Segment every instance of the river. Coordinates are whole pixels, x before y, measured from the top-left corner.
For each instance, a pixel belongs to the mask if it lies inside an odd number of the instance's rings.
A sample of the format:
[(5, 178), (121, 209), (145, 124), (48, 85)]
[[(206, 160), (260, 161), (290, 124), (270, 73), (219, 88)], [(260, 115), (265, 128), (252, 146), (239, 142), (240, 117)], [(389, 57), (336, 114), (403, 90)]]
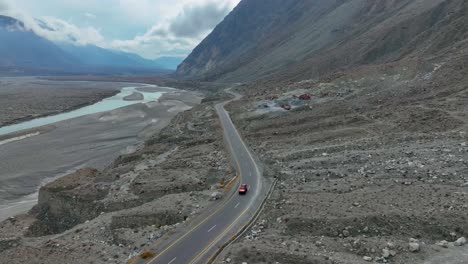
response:
[[(37, 202), (37, 192), (40, 186), (52, 179), (62, 176), (83, 167), (93, 167), (102, 170), (120, 155), (133, 151), (135, 146), (145, 141), (145, 136), (152, 133), (165, 126), (176, 113), (179, 106), (170, 105), (170, 102), (161, 103), (157, 100), (164, 94), (175, 90), (147, 85), (134, 86), (123, 88), (119, 94), (96, 103), (76, 110), (52, 116), (39, 118), (21, 123), (0, 128), (0, 133), (4, 139), (0, 143), (0, 220), (28, 210)], [(140, 93), (145, 97), (141, 100), (126, 101), (124, 98), (134, 93)], [(8, 137), (7, 133), (20, 132), (14, 137)], [(21, 133), (25, 128), (27, 132)]]
[[(35, 119), (17, 124), (8, 126), (0, 127), (0, 136), (24, 130), (38, 127), (59, 122), (62, 121), (97, 113), (108, 111), (127, 106), (140, 103), (146, 103), (158, 100), (162, 94), (161, 92), (150, 93), (136, 90), (141, 87), (126, 87), (121, 89), (120, 93), (112, 97), (103, 100), (94, 104), (71, 111), (59, 114)], [(145, 98), (142, 100), (124, 100), (124, 98), (131, 95), (136, 92), (142, 94)], [(153, 85), (146, 85), (143, 87), (157, 87)]]

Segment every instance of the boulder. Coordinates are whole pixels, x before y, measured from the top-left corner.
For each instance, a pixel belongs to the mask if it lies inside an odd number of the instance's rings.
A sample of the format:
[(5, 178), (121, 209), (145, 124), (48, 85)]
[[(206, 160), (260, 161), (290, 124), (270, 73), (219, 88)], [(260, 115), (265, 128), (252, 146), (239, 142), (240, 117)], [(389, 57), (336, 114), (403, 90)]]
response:
[(389, 258), (391, 255), (390, 250), (386, 248), (382, 250), (382, 257), (385, 258)]
[(215, 192), (211, 194), (211, 199), (214, 200), (218, 200), (222, 198), (223, 194), (220, 192)]
[(466, 244), (466, 239), (465, 237), (461, 237), (455, 241), (454, 244), (456, 246), (462, 246)]
[(408, 246), (409, 246), (409, 251), (412, 252), (418, 252), (420, 251), (420, 247), (419, 243), (414, 242), (410, 242)]
[(347, 230), (343, 230), (342, 234), (343, 234), (344, 237), (349, 237), (350, 235), (349, 231)]
[(444, 248), (447, 248), (449, 244), (448, 241), (444, 240), (439, 242), (438, 241), (437, 245)]

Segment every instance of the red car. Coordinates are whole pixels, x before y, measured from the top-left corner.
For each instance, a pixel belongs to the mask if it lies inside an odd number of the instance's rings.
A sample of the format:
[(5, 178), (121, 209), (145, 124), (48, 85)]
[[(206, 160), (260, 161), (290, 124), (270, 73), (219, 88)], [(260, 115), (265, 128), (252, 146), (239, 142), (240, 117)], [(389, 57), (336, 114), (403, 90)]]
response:
[(239, 189), (239, 194), (246, 194), (248, 190), (248, 188), (247, 184), (241, 184), (240, 188)]

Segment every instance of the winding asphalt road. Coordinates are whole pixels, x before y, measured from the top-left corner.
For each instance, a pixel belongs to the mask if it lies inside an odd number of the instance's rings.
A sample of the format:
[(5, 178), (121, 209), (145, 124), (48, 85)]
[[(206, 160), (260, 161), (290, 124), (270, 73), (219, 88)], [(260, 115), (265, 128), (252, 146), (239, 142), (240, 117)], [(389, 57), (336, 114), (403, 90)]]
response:
[(200, 219), (187, 230), (172, 240), (170, 244), (163, 247), (152, 260), (147, 263), (156, 264), (180, 264), (207, 263), (210, 258), (213, 257), (220, 247), (224, 245), (246, 225), (259, 208), (263, 196), (262, 185), (261, 172), (255, 160), (252, 156), (223, 106), (234, 100), (238, 100), (241, 96), (230, 91), (231, 94), (235, 95), (235, 99), (216, 105), (215, 107), (223, 128), (226, 145), (231, 155), (239, 177), (239, 182), (247, 184), (249, 189), (246, 195), (238, 195), (236, 192), (226, 198), (224, 202), (208, 214)]

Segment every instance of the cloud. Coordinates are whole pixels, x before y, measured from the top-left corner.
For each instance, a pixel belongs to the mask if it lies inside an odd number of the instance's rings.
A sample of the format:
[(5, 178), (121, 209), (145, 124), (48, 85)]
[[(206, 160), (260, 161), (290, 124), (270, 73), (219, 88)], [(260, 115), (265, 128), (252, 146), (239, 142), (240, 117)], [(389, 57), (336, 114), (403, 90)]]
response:
[(53, 17), (44, 17), (40, 19), (47, 27), (37, 27), (37, 24), (33, 26), (33, 30), (37, 34), (47, 38), (48, 39), (57, 42), (66, 42), (78, 45), (86, 45), (90, 44), (99, 45), (103, 45), (105, 42), (105, 40), (98, 29), (90, 26), (86, 27), (79, 27), (73, 24), (63, 20)]
[(0, 0), (0, 14), (5, 14), (10, 8), (7, 2), (3, 0)]
[(175, 36), (186, 37), (198, 37), (208, 31), (213, 29), (226, 15), (231, 9), (228, 3), (223, 3), (207, 2), (200, 5), (189, 5), (184, 7), (183, 11), (172, 20), (169, 29)]
[(98, 17), (97, 16), (91, 13), (87, 12), (86, 11), (83, 15), (88, 18), (90, 19), (94, 19)]
[(43, 0), (39, 1), (19, 0), (0, 0), (0, 13), (6, 13), (24, 22), (26, 28), (45, 38), (55, 42), (63, 42), (84, 45), (90, 44), (106, 48), (136, 53), (147, 58), (156, 58), (162, 56), (186, 56), (223, 18), (240, 0), (99, 0)]
[(210, 0), (202, 2), (191, 2), (184, 5), (177, 14), (153, 26), (143, 34), (139, 35), (132, 39), (128, 40), (115, 40), (111, 43), (111, 47), (128, 52), (135, 52), (146, 57), (173, 56), (186, 56), (229, 12), (237, 2), (236, 0), (231, 2)]
[(145, 22), (154, 21), (154, 16), (161, 13), (160, 9), (163, 3), (162, 4), (157, 1), (149, 0), (137, 0), (139, 1), (131, 0), (118, 0), (118, 6), (122, 12), (124, 14), (133, 21), (141, 21)]
[(38, 19), (29, 16), (25, 14), (16, 14), (14, 17), (23, 22), (26, 30), (32, 31), (38, 35), (54, 42), (61, 43), (68, 43), (76, 45), (86, 45), (91, 44), (99, 46), (105, 46), (105, 39), (101, 34), (98, 29), (90, 26), (88, 27), (79, 27), (66, 21), (53, 17), (42, 17)]
[(143, 35), (139, 35), (132, 39), (128, 40), (114, 40), (109, 44), (112, 48), (129, 52), (137, 53), (145, 57), (154, 58), (162, 56), (186, 56), (188, 51), (198, 44), (199, 41), (188, 38), (183, 38), (170, 35), (165, 29), (159, 29), (156, 27), (151, 29)]
[[(24, 26), (23, 30), (28, 30), (32, 31), (38, 35), (54, 42), (69, 43), (77, 45), (85, 45), (92, 44), (100, 46), (105, 46), (105, 41), (99, 30), (91, 26), (79, 27), (72, 23), (55, 17), (47, 16), (36, 18), (31, 15), (20, 8), (14, 5), (14, 2), (9, 2), (5, 0), (0, 0), (0, 12), (6, 15), (11, 16), (23, 22)], [(92, 16), (91, 12), (87, 16), (88, 17)]]

